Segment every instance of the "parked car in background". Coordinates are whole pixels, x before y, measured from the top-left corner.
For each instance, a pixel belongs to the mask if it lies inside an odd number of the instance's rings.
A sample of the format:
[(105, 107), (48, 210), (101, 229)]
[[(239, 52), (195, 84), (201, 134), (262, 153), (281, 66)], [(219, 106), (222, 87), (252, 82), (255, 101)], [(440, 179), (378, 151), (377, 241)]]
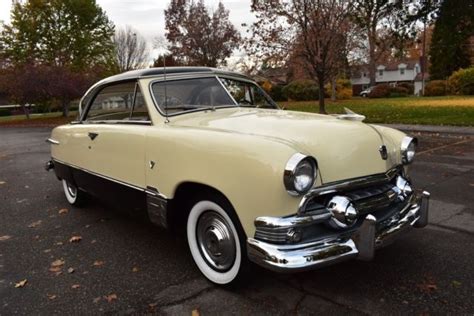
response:
[(254, 81), (240, 74), (209, 68), (154, 68), (129, 72), (104, 79), (90, 88), (81, 101), (79, 121), (54, 128), (48, 141), (51, 145), (51, 159), (45, 168), (54, 170), (63, 187), (68, 203), (80, 206), (89, 194), (134, 212), (145, 211), (152, 223), (165, 228), (184, 228), (194, 262), (205, 277), (216, 284), (229, 284), (239, 280), (252, 262), (275, 271), (288, 272), (312, 269), (354, 258), (371, 260), (375, 250), (387, 244), (411, 227), (424, 227), (427, 223), (429, 194), (415, 189), (409, 176), (409, 165), (414, 159), (417, 140), (391, 128), (364, 124), (356, 113), (334, 116), (280, 110), (272, 100)]
[(363, 97), (368, 97), (370, 93), (373, 89), (375, 87), (371, 86), (373, 87), (370, 87), (360, 92), (360, 96)]

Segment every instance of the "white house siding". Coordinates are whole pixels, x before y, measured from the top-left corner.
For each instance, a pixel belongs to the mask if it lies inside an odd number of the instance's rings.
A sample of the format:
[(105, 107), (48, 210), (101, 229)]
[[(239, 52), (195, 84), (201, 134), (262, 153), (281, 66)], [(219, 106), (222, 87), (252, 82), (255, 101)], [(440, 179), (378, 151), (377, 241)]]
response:
[(400, 72), (400, 70), (396, 70), (392, 71), (383, 70), (383, 74), (381, 77), (379, 74), (379, 70), (377, 70), (376, 77), (376, 82), (379, 83), (397, 82), (408, 81), (413, 81), (416, 75), (415, 71), (412, 69), (405, 69), (403, 76)]
[[(391, 65), (388, 71), (384, 65), (379, 65), (376, 70), (376, 84), (385, 83), (389, 83), (408, 82), (415, 83), (415, 78), (418, 73), (420, 68), (418, 63), (408, 65), (404, 63), (401, 63), (397, 65)], [(350, 80), (353, 87), (353, 91), (354, 95), (357, 95), (363, 90), (370, 86), (370, 81), (367, 70), (363, 70), (351, 78)], [(415, 94), (420, 90), (415, 88)], [(402, 68), (405, 71), (401, 71)], [(382, 71), (382, 74), (379, 72)], [(397, 69), (393, 68), (397, 67)]]
[(421, 95), (422, 85), (422, 81), (415, 81), (414, 84), (414, 95), (420, 96)]

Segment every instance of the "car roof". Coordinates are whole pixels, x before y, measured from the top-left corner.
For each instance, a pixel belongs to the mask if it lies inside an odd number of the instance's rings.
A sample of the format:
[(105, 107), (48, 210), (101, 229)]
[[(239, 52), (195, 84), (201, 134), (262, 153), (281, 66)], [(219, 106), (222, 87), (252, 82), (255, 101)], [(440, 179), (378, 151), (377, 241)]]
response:
[(228, 75), (240, 77), (247, 79), (251, 79), (250, 78), (242, 74), (234, 72), (222, 70), (216, 68), (208, 67), (158, 67), (154, 68), (151, 68), (129, 71), (103, 79), (100, 84), (109, 83), (120, 81), (132, 80), (137, 79), (158, 76), (167, 75), (171, 75), (201, 73), (206, 73), (220, 75)]

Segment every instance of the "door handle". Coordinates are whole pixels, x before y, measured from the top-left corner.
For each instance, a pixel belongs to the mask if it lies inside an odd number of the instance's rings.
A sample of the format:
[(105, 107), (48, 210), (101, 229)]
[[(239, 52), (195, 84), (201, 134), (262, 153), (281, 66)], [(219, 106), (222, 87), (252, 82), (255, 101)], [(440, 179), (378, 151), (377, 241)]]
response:
[(93, 140), (100, 134), (93, 132), (89, 132), (88, 135), (91, 140)]

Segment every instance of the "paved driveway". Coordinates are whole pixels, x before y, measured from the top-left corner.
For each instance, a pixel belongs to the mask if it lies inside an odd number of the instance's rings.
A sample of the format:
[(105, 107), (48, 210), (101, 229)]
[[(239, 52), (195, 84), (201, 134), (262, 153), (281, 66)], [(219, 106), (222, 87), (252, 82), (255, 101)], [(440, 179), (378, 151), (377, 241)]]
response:
[[(0, 128), (0, 315), (19, 314), (77, 314), (110, 313), (130, 314), (152, 312), (160, 314), (190, 314), (194, 309), (203, 314), (313, 314), (317, 313), (372, 314), (439, 313), (474, 314), (474, 138), (461, 135), (454, 136), (430, 134), (419, 135), (421, 148), (412, 172), (418, 186), (425, 188), (432, 193), (430, 225), (424, 229), (414, 230), (389, 247), (379, 250), (371, 263), (352, 261), (315, 271), (291, 275), (278, 275), (258, 268), (247, 287), (231, 290), (211, 285), (202, 278), (188, 253), (185, 241), (128, 215), (95, 203), (83, 209), (70, 208), (64, 198), (60, 184), (52, 174), (44, 171), (43, 164), (49, 157), (49, 146), (43, 141), (50, 134), (48, 129)], [(74, 236), (81, 236), (80, 242), (68, 242)], [(15, 288), (15, 284), (26, 279), (24, 287)]]

